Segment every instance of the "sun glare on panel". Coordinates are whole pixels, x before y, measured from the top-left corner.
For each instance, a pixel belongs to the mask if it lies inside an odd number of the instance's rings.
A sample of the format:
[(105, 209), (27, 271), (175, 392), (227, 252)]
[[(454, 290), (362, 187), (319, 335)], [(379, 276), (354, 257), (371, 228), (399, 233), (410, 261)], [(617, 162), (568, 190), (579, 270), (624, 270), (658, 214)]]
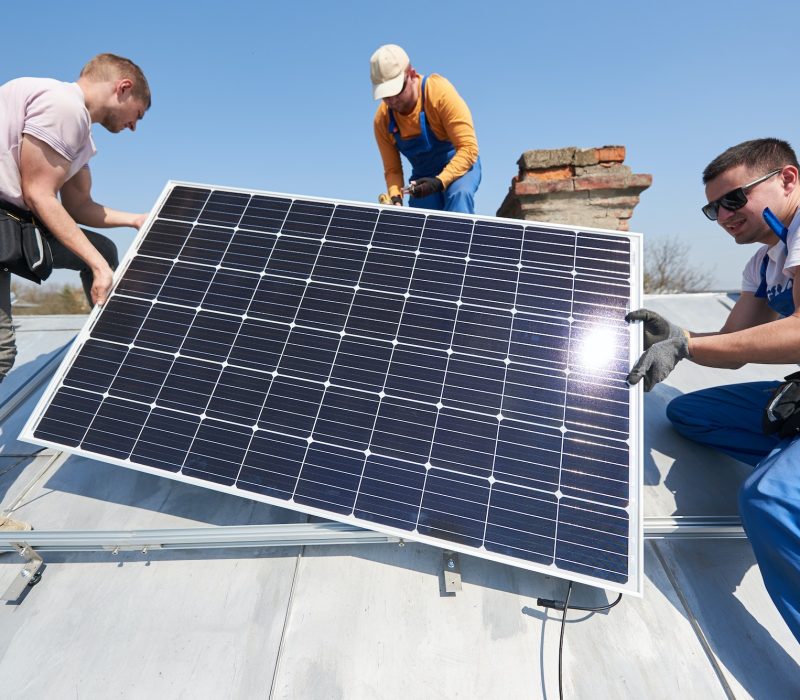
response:
[(614, 358), (617, 348), (617, 340), (616, 335), (612, 329), (605, 327), (597, 327), (590, 330), (585, 334), (580, 343), (578, 356), (581, 366), (590, 369), (598, 369), (604, 367)]

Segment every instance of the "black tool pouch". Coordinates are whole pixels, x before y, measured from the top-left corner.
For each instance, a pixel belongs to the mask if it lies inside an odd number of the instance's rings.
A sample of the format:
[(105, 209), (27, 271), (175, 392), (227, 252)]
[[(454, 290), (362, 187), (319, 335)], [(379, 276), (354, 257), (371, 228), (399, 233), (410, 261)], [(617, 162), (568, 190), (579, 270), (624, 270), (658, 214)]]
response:
[(800, 432), (800, 370), (785, 377), (785, 381), (776, 388), (764, 409), (762, 416), (762, 429), (765, 434), (773, 434), (777, 433), (783, 438), (797, 436)]
[(48, 242), (39, 229), (34, 223), (22, 220), (13, 214), (0, 209), (0, 270), (11, 272), (37, 283), (41, 282), (48, 278), (52, 271), (52, 253)]

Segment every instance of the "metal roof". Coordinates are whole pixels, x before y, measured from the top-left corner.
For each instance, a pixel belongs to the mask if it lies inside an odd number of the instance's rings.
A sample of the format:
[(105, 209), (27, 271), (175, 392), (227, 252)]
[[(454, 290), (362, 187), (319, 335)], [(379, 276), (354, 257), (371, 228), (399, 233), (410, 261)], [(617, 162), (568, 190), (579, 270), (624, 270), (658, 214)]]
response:
[[(0, 507), (36, 527), (34, 535), (93, 536), (120, 544), (119, 550), (54, 552), (41, 548), (45, 563), (42, 581), (0, 608), (0, 673), (5, 698), (39, 693), (46, 697), (405, 698), (557, 697), (557, 659), (561, 612), (536, 607), (537, 597), (564, 599), (565, 581), (461, 554), (461, 591), (446, 592), (442, 551), (422, 544), (375, 543), (241, 547), (224, 547), (222, 540), (243, 544), (267, 530), (230, 528), (285, 523), (307, 528), (305, 515), (79, 457), (63, 457), (15, 440), (44, 386), (36, 381), (50, 374), (62, 347), (79, 330), (83, 317), (18, 317), (18, 365), (0, 387)], [(768, 598), (747, 540), (693, 537), (704, 529), (723, 534), (736, 517), (736, 490), (750, 467), (678, 437), (664, 416), (664, 406), (675, 394), (714, 384), (780, 377), (796, 367), (749, 365), (735, 372), (698, 367), (687, 361), (645, 398), (645, 515), (652, 537), (645, 542), (645, 597), (627, 597), (606, 613), (569, 612), (564, 645), (564, 697), (635, 697), (772, 698), (800, 696), (800, 648)], [(733, 302), (724, 294), (652, 296), (646, 304), (694, 331), (719, 328)], [(0, 554), (0, 592), (17, 577), (25, 560), (16, 553)], [(603, 605), (611, 596), (580, 584), (573, 589), (572, 604)], [(184, 529), (194, 528), (203, 548), (167, 548), (168, 542), (187, 538)], [(127, 549), (142, 530), (160, 530), (145, 551)], [(678, 522), (687, 537), (654, 538), (660, 527), (672, 531)]]

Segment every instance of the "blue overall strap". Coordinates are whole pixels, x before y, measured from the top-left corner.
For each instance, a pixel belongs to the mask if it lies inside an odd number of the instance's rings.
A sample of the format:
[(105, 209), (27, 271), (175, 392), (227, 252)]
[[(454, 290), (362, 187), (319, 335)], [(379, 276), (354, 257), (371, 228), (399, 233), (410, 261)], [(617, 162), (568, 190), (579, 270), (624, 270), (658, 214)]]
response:
[(755, 297), (764, 298), (767, 296), (766, 292), (767, 288), (766, 273), (769, 259), (768, 252), (765, 252), (760, 269), (760, 283), (758, 288), (754, 294)]
[(388, 117), (389, 115), (388, 129), (389, 133), (395, 136), (396, 139), (400, 138), (398, 137), (399, 130), (396, 124), (392, 109), (388, 107)]
[(428, 78), (427, 74), (423, 79), (421, 87), (421, 93), (422, 91), (421, 100), (420, 125), (421, 133), (425, 140), (427, 147), (430, 148), (430, 141), (428, 133), (427, 120), (425, 110), (425, 105), (426, 83)]
[[(795, 309), (793, 289), (793, 280), (789, 279), (785, 289), (768, 289), (767, 280), (767, 271), (769, 260), (768, 250), (764, 256), (760, 268), (760, 284), (754, 295), (755, 297), (766, 298), (768, 306), (773, 310), (785, 317), (794, 313)], [(782, 242), (788, 255), (787, 237), (788, 231), (768, 208), (763, 211), (764, 219)]]
[[(427, 121), (425, 113), (425, 90), (428, 77), (427, 75), (423, 78), (421, 88), (422, 94), (420, 116), (419, 120), (421, 132), (419, 138), (423, 139), (425, 150), (430, 150), (431, 146), (427, 125)], [(402, 152), (401, 146), (402, 142), (411, 141), (414, 137), (407, 139), (401, 139), (392, 108), (388, 108), (388, 117), (389, 115), (388, 129), (389, 133), (393, 135), (399, 150)]]
[[(788, 230), (771, 210), (768, 207), (763, 210), (762, 215), (765, 221), (773, 232), (777, 235), (788, 251), (787, 239), (788, 235)], [(767, 287), (766, 274), (768, 263), (768, 254), (765, 254), (760, 269), (760, 276), (761, 282), (754, 296), (763, 298), (767, 296)]]

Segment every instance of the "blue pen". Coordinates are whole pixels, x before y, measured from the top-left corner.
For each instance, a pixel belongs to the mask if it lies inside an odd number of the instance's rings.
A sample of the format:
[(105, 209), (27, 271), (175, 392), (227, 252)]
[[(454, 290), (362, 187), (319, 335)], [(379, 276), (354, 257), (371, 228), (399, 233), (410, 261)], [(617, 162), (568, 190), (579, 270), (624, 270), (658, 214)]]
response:
[(786, 243), (788, 233), (788, 229), (768, 207), (763, 210), (762, 216), (767, 224), (780, 239), (784, 243)]

